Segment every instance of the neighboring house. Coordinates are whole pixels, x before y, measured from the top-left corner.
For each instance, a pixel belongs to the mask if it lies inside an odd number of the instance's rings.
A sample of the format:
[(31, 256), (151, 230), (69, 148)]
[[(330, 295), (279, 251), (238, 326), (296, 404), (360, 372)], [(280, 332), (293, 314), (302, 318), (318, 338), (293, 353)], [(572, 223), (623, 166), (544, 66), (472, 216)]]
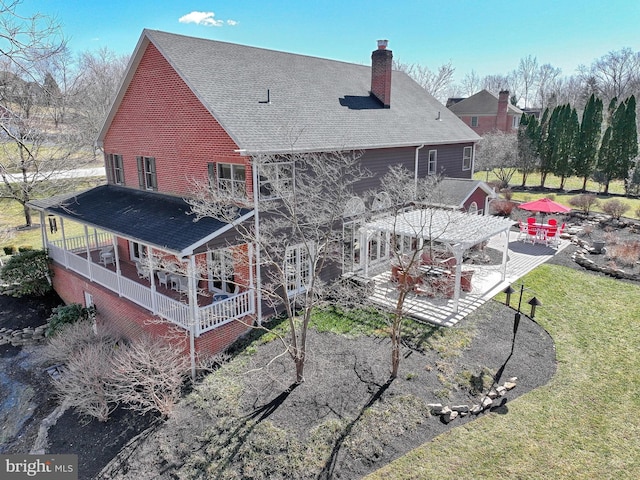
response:
[(498, 198), (498, 194), (489, 185), (482, 181), (470, 179), (444, 177), (437, 185), (432, 196), (433, 200), (430, 205), (459, 210), (480, 215), (487, 214), (489, 203), (492, 199)]
[[(262, 320), (255, 287), (262, 270), (255, 264), (254, 245), (238, 244), (233, 225), (208, 218), (195, 221), (184, 198), (191, 195), (194, 181), (207, 182), (231, 193), (248, 206), (236, 222), (255, 221), (256, 202), (263, 201), (259, 172), (253, 170), (253, 158), (262, 154), (287, 156), (291, 152), (360, 151), (362, 164), (375, 175), (359, 186), (363, 192), (378, 188), (379, 177), (393, 164), (403, 165), (417, 177), (434, 174), (472, 179), (474, 146), (480, 137), (405, 74), (391, 70), (392, 54), (383, 41), (372, 54), (372, 67), (148, 30), (143, 31), (112, 108), (99, 135), (98, 145), (104, 149), (108, 184), (66, 198), (32, 201), (31, 206), (41, 211), (42, 225), (46, 214), (55, 216), (63, 238), (53, 240), (44, 228), (43, 236), (53, 262), (55, 289), (65, 302), (96, 304), (99, 323), (113, 326), (131, 337), (142, 334), (167, 335), (193, 354), (221, 352), (254, 323)], [(305, 268), (301, 254), (290, 259), (301, 277)], [(79, 235), (65, 234), (65, 225), (80, 224)], [(292, 175), (285, 162), (281, 175)]]
[(459, 117), (465, 124), (469, 126), (479, 135), (483, 135), (492, 131), (498, 130), (507, 133), (516, 132), (523, 112), (517, 107), (509, 103), (509, 91), (501, 91), (498, 97), (486, 90), (483, 90), (470, 97), (462, 99), (458, 98), (450, 98), (447, 102), (448, 109)]

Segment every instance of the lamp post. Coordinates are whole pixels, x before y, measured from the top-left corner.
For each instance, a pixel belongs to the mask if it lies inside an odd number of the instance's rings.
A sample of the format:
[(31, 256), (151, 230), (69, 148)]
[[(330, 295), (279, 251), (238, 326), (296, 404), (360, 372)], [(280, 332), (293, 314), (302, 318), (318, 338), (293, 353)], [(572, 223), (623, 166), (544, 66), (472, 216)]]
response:
[[(518, 304), (516, 311), (514, 315), (513, 334), (511, 353), (513, 353), (516, 335), (519, 325), (521, 319), (522, 311), (521, 311), (523, 296), (525, 289), (524, 283), (520, 284)], [(531, 306), (531, 310), (529, 318), (534, 319), (536, 307), (543, 305), (534, 295), (527, 303)], [(506, 296), (505, 304), (511, 308), (511, 295), (517, 292), (510, 284), (503, 292)]]

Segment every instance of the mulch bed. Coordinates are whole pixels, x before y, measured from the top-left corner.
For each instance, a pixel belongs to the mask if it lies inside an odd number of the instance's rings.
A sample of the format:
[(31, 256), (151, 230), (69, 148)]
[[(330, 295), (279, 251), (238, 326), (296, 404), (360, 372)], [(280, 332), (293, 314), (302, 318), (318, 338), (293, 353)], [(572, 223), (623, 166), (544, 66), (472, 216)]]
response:
[[(270, 420), (300, 436), (320, 417), (338, 412), (345, 416), (354, 416), (384, 385), (388, 375), (389, 340), (369, 337), (351, 338), (313, 332), (309, 341), (314, 353), (307, 366), (307, 382), (290, 393), (269, 416)], [(125, 410), (116, 411), (108, 422), (87, 421), (77, 416), (73, 410), (67, 410), (49, 431), (49, 453), (77, 453), (80, 460), (80, 478), (93, 478), (114, 456), (126, 442), (153, 423), (153, 419)], [(447, 368), (477, 371), (484, 367), (495, 370), (500, 368), (509, 355), (512, 344), (513, 311), (495, 302), (490, 302), (479, 310), (476, 318), (462, 323), (461, 327), (472, 325), (476, 336), (472, 346), (459, 357), (450, 361)], [(506, 365), (502, 378), (519, 377), (517, 388), (508, 394), (506, 402), (493, 411), (508, 414), (508, 401), (548, 382), (555, 372), (555, 352), (552, 340), (535, 322), (523, 318), (516, 339), (514, 354)], [(432, 418), (409, 435), (389, 438), (384, 448), (384, 454), (374, 462), (353, 462), (338, 450), (328, 478), (356, 478), (378, 468), (409, 450), (449, 429), (469, 421), (476, 417), (467, 417), (447, 425)], [(417, 395), (430, 401), (439, 401), (432, 393), (442, 386), (433, 367), (438, 361), (434, 352), (416, 350), (406, 346), (401, 364), (401, 376), (385, 388), (380, 399), (407, 394)], [(59, 301), (56, 296), (44, 299), (16, 299), (0, 295), (0, 327), (21, 328), (42, 324)], [(274, 363), (269, 375), (256, 380), (255, 396), (246, 400), (248, 404), (263, 405), (280, 395), (293, 378), (290, 362)], [(19, 436), (7, 445), (7, 452), (24, 453), (31, 448), (39, 423), (54, 407), (54, 400), (45, 392), (40, 395), (41, 402)], [(47, 389), (47, 379), (37, 362), (29, 375), (25, 375), (23, 359), (18, 365), (11, 363), (20, 351), (19, 347), (0, 346), (0, 360), (4, 369), (28, 380), (40, 392)], [(158, 459), (152, 455), (139, 457), (134, 454), (119, 478), (159, 478)], [(444, 404), (471, 402), (475, 399), (467, 389), (453, 389)], [(576, 247), (572, 245), (549, 261), (572, 268), (581, 268), (570, 258)], [(259, 350), (254, 361), (258, 363), (274, 354), (278, 342), (272, 342)], [(166, 427), (159, 428), (158, 433), (171, 426), (171, 418)], [(622, 229), (621, 235), (635, 238)], [(488, 255), (493, 260), (496, 255), (489, 251)], [(37, 346), (32, 355), (37, 355)]]

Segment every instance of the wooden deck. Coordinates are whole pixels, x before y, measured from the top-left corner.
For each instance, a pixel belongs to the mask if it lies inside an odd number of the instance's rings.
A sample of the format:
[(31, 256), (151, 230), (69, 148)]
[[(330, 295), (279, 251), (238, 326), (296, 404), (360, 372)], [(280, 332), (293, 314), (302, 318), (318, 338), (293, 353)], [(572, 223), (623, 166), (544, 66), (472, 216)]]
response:
[[(541, 244), (533, 244), (517, 241), (518, 232), (509, 232), (509, 249), (505, 280), (501, 279), (502, 265), (485, 266), (473, 264), (474, 273), (471, 292), (460, 292), (458, 313), (453, 310), (453, 299), (433, 298), (421, 295), (409, 294), (405, 300), (405, 310), (408, 316), (423, 321), (442, 326), (454, 326), (464, 318), (507, 287), (515, 282), (527, 273), (547, 261), (570, 244), (567, 240), (561, 240), (557, 250)], [(376, 304), (388, 309), (394, 308), (397, 300), (397, 293), (395, 285), (389, 280), (390, 272), (386, 271), (373, 277), (375, 284), (375, 292), (369, 299)], [(505, 238), (502, 234), (491, 239), (487, 246), (503, 251)]]

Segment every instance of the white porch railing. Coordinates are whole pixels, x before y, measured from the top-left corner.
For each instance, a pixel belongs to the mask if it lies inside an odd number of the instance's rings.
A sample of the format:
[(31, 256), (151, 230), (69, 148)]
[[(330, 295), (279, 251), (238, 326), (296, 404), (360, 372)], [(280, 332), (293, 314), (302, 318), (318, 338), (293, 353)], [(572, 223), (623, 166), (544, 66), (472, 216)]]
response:
[[(60, 245), (60, 241), (48, 243), (48, 251), (50, 258), (59, 264), (112, 291), (163, 318), (188, 330), (191, 324), (195, 324), (194, 334), (198, 336), (229, 322), (247, 315), (255, 313), (254, 290), (248, 291), (197, 309), (197, 319), (191, 319), (191, 309), (189, 305), (175, 300), (157, 292), (153, 292), (151, 288), (116, 273), (100, 265), (70, 251), (65, 251)], [(77, 241), (72, 243), (77, 251), (86, 252), (86, 243), (83, 236), (83, 242)], [(68, 247), (70, 240), (66, 238)], [(105, 244), (110, 244), (110, 238)]]
[(255, 313), (255, 303), (253, 297), (253, 291), (248, 291), (236, 295), (229, 298), (218, 301), (208, 306), (199, 308), (200, 320), (197, 335), (213, 329), (224, 324), (247, 315)]
[(86, 236), (67, 237), (65, 240), (55, 240), (49, 241), (49, 245), (54, 245), (59, 248), (64, 249), (65, 243), (66, 240), (66, 247), (70, 252), (86, 251), (87, 245), (87, 239), (88, 237), (89, 249), (94, 250), (103, 246), (112, 245), (112, 236), (105, 232), (99, 232)]

